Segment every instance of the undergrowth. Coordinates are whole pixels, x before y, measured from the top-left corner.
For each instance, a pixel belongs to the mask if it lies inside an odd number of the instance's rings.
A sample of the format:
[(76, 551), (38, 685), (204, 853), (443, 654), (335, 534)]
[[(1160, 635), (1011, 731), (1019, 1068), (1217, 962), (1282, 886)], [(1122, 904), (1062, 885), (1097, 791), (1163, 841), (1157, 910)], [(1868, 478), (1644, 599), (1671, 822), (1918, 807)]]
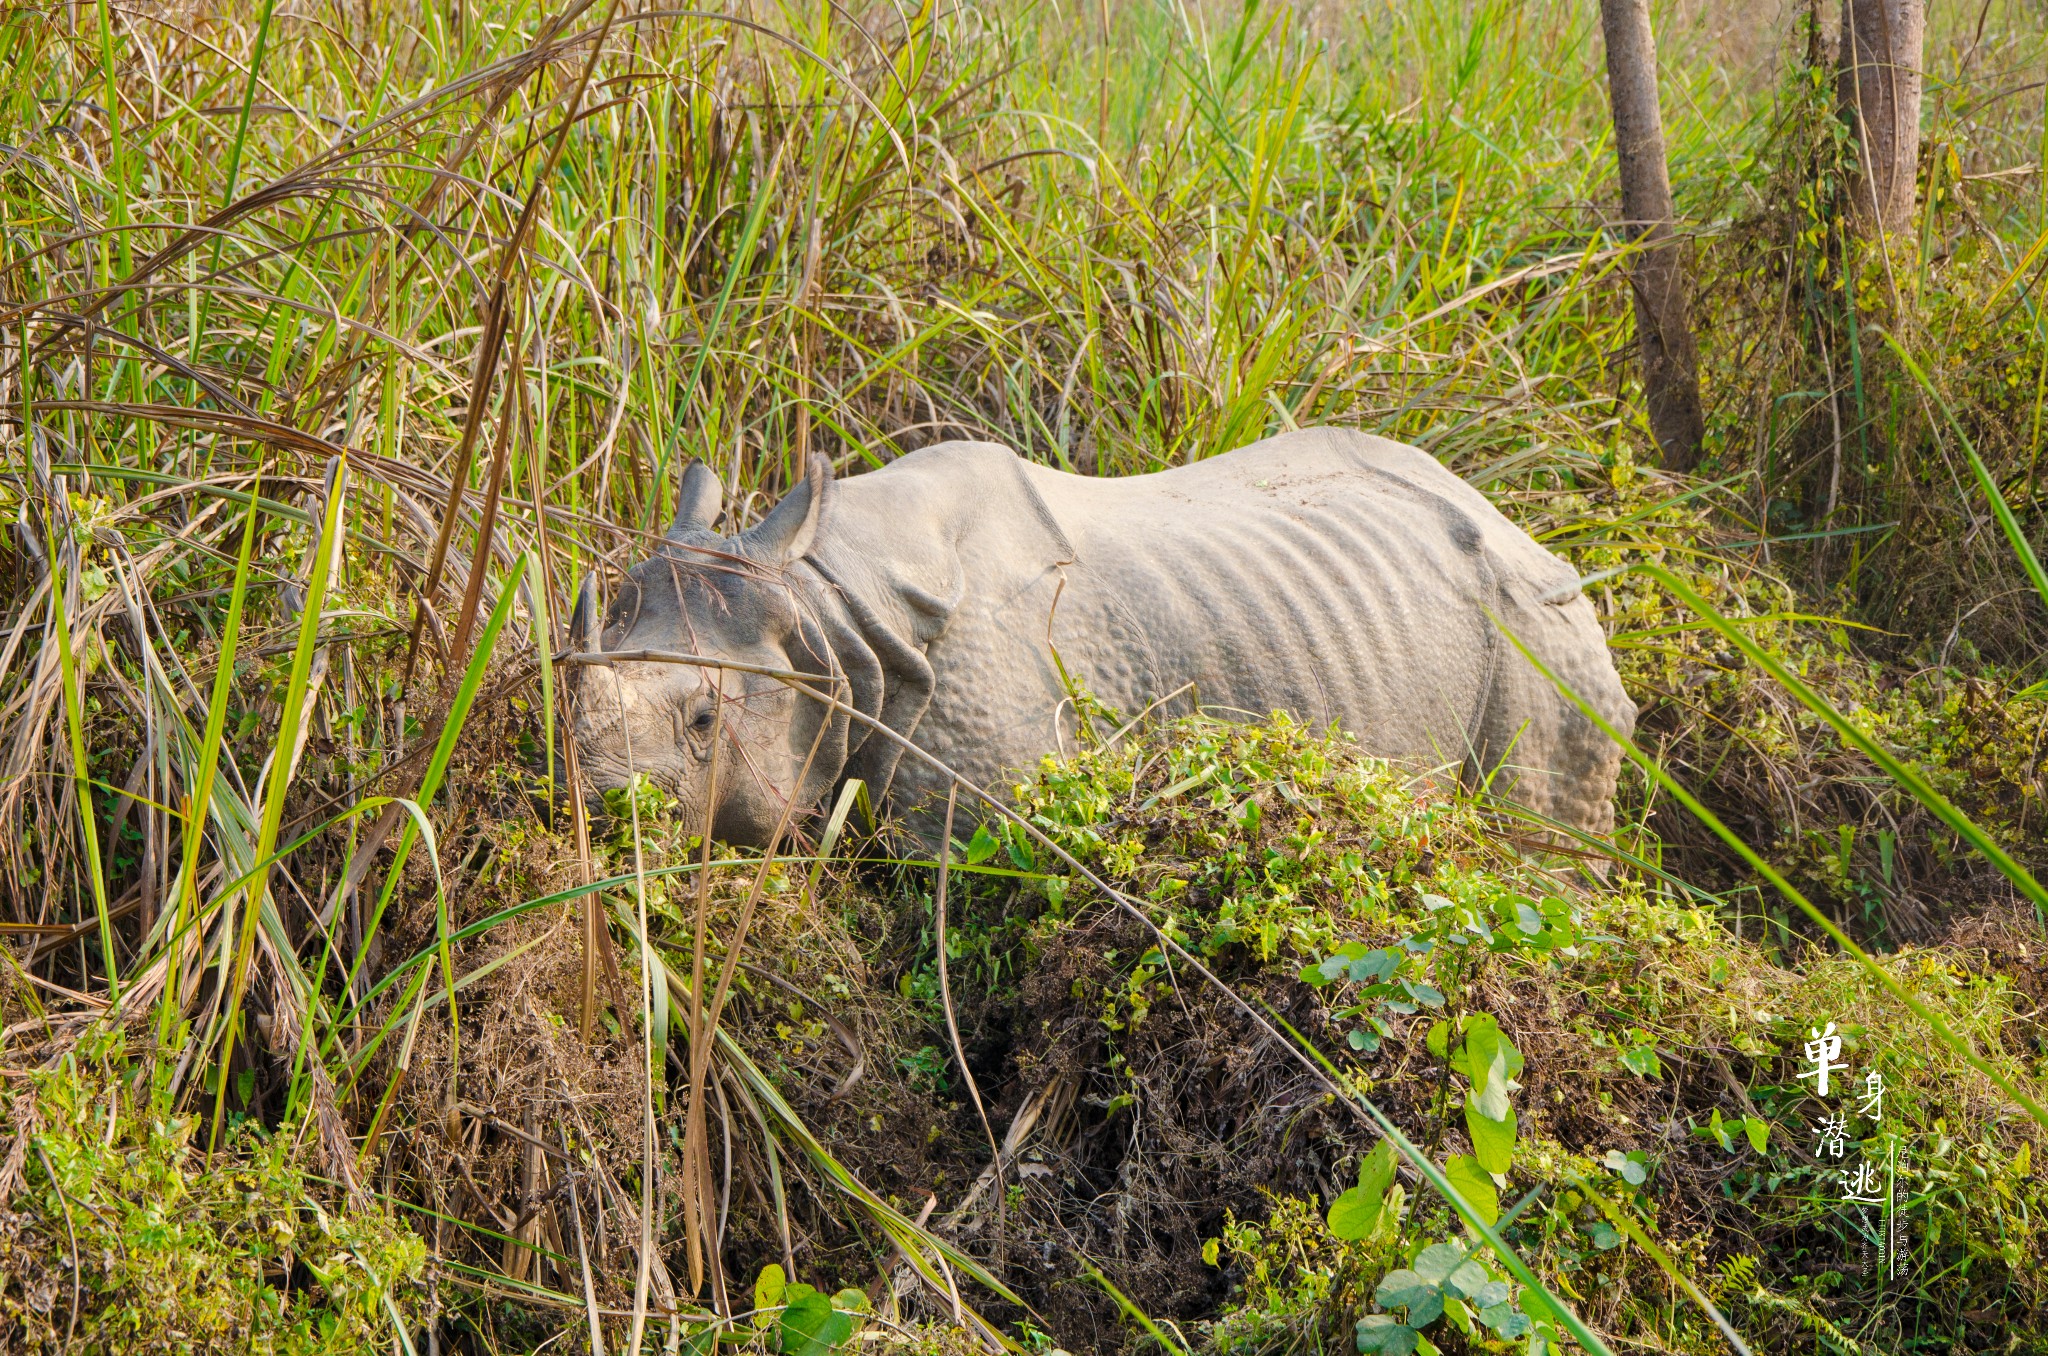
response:
[[(1727, 1275), (1721, 1299), (1747, 1321), (1790, 1342), (1808, 1313), (1887, 1351), (1935, 1340), (1970, 1344), (2041, 1306), (2042, 1136), (1848, 961), (1779, 939), (1734, 936), (1718, 900), (1522, 854), (1485, 811), (1284, 720), (1249, 726), (1194, 720), (1048, 768), (1019, 792), (1032, 821), (1122, 890), (1160, 905), (1160, 926), (1239, 985), (1270, 996), (1324, 1042), (1354, 1082), (1451, 1167), (1476, 1159), (1493, 1166), (1467, 1178), (1499, 1208), (1533, 1191), (1508, 1237), (1606, 1331), (1649, 1335), (1685, 1350), (1713, 1350), (1721, 1339), (1595, 1202), (1596, 1193), (1700, 1275)], [(1408, 1194), (1367, 1248), (1329, 1211), (1373, 1138), (1326, 1109), (1278, 1098), (1220, 1127), (1188, 1098), (1180, 1067), (1205, 1065), (1252, 1036), (1172, 970), (1158, 946), (1104, 946), (1106, 918), (1085, 887), (1055, 875), (1032, 930), (1033, 964), (1072, 974), (1070, 1015), (1033, 1066), (1057, 1063), (1063, 1046), (1091, 1043), (1095, 1097), (1128, 1120), (1110, 1159), (1083, 1168), (1116, 1185), (1119, 1211), (1154, 1210), (1149, 1236), (1169, 1259), (1125, 1258), (1134, 1271), (1221, 1265), (1229, 1296), (1207, 1339), (1220, 1350), (1313, 1346), (1356, 1321), (1385, 1277), (1458, 1229), (1429, 1191)], [(1897, 951), (1884, 964), (1962, 1033), (2023, 1079), (2048, 1072), (2037, 1001), (1969, 944)], [(1890, 1280), (1873, 1258), (1872, 1211), (1842, 1204), (1842, 1174), (1864, 1159), (1894, 1165), (1907, 1250)], [(1183, 1133), (1211, 1139), (1220, 1158), (1244, 1160), (1205, 1198), (1145, 1188)], [(1485, 1116), (1472, 1042), (1494, 1029), (1504, 1037), (1513, 1103)], [(1806, 1041), (1832, 1022), (1847, 1063), (1826, 1100), (1800, 1075)], [(2023, 915), (1995, 924), (2015, 958), (2041, 953)], [(1089, 1225), (1055, 1209), (1044, 1227), (1085, 1251)], [(1884, 1081), (1878, 1115), (1856, 1114), (1869, 1072)], [(1253, 1149), (1295, 1140), (1308, 1166)], [(1816, 1136), (1833, 1116), (1845, 1117), (1840, 1147)]]
[(217, 1346), (256, 1352), (352, 1353), (384, 1344), (394, 1322), (410, 1322), (420, 1307), (426, 1246), (412, 1230), (366, 1201), (340, 1202), (302, 1163), (302, 1138), (315, 1130), (303, 1120), (271, 1126), (240, 1119), (215, 1158), (204, 1153), (202, 1118), (175, 1110), (159, 1083), (137, 1081), (120, 1039), (76, 1049), (55, 1069), (35, 1076), (33, 1102), (17, 1093), (6, 1099), (16, 1118), (31, 1107), (34, 1148), (0, 1170), (16, 1179), (11, 1210), (0, 1216), (0, 1342), (15, 1351), (205, 1350)]

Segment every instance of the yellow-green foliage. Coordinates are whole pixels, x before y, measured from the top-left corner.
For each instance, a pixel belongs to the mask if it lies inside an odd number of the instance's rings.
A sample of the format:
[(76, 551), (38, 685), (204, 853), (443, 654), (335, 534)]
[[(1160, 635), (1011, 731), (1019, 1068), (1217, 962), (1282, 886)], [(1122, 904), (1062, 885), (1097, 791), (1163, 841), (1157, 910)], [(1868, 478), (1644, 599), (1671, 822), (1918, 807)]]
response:
[(99, 1060), (76, 1056), (57, 1070), (14, 1085), (6, 1101), (13, 1124), (33, 1126), (22, 1189), (0, 1227), (0, 1348), (25, 1351), (150, 1350), (352, 1353), (389, 1346), (393, 1315), (411, 1311), (425, 1257), (422, 1240), (381, 1210), (351, 1210), (304, 1168), (302, 1126), (240, 1126), (207, 1164), (203, 1117), (164, 1114), (147, 1085), (137, 1091), (117, 1073), (119, 1049)]
[[(1410, 776), (1284, 719), (1239, 725), (1192, 719), (1046, 766), (1018, 794), (1030, 818), (1123, 891), (1155, 902), (1162, 928), (1228, 974), (1296, 970), (1347, 941), (1387, 947), (1454, 905), (1499, 918), (1521, 903), (1537, 909), (1568, 946), (1438, 948), (1417, 972), (1444, 993), (1445, 1006), (1393, 1018), (1385, 1050), (1352, 1066), (1364, 1089), (1421, 1108), (1408, 1133), (1428, 1143), (1433, 1120), (1454, 1147), (1463, 1124), (1441, 1089), (1442, 1052), (1425, 1050), (1424, 1033), (1444, 1014), (1491, 1012), (1528, 1058), (1519, 1150), (1501, 1201), (1541, 1183), (1550, 1189), (1510, 1237), (1605, 1324), (1708, 1350), (1716, 1340), (1698, 1315), (1635, 1302), (1625, 1281), (1657, 1274), (1571, 1183), (1583, 1176), (1622, 1190), (1613, 1155), (1640, 1152), (1650, 1180), (1631, 1202), (1654, 1237), (1667, 1217), (1684, 1225), (1664, 1243), (1694, 1271), (1708, 1258), (1761, 1250), (1765, 1297), (1794, 1292), (1848, 1326), (1876, 1320), (1875, 1289), (1851, 1274), (1863, 1247), (1840, 1203), (1835, 1160), (1815, 1160), (1814, 1124), (1826, 1108), (1797, 1075), (1810, 1029), (1835, 1021), (1853, 1079), (1879, 1068), (1888, 1085), (1884, 1119), (1860, 1150), (1878, 1156), (1896, 1141), (1912, 1257), (1904, 1331), (1954, 1307), (2019, 1315), (2038, 1299), (2048, 1190), (2032, 1167), (2046, 1145), (1995, 1089), (1895, 1003), (1852, 958), (1815, 952), (1748, 919), (1738, 936), (1732, 910), (1617, 869), (1603, 880), (1520, 854), (1479, 805), (1412, 784)], [(1321, 1228), (1318, 1203), (1278, 1198), (1268, 1221), (1232, 1221), (1211, 1253), (1230, 1261), (1237, 1291), (1215, 1334), (1218, 1345), (1309, 1345), (1329, 1314), (1369, 1295), (1386, 1251), (1341, 1245)], [(1964, 953), (1938, 948), (1891, 953), (1879, 962), (1984, 1054), (2022, 1081), (2048, 1072), (2025, 1033), (2025, 1003), (2010, 979), (1969, 966)], [(1114, 1039), (1174, 992), (1161, 956), (1126, 957), (1127, 983), (1105, 994), (1104, 1020)], [(1401, 1244), (1411, 1249), (1449, 1224), (1427, 1190), (1412, 1198)], [(1086, 886), (1055, 881), (1042, 931), (1063, 927), (1086, 903)], [(1337, 1035), (1345, 1026), (1341, 985), (1327, 992)]]

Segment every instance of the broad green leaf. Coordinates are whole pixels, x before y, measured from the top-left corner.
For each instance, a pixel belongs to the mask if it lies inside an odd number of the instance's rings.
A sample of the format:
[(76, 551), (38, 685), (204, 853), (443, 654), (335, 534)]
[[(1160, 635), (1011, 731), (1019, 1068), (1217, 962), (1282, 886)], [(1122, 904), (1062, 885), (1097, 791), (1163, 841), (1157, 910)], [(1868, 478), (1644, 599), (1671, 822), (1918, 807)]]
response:
[(1427, 1278), (1410, 1269), (1403, 1268), (1389, 1272), (1379, 1283), (1375, 1291), (1375, 1302), (1386, 1308), (1408, 1308), (1412, 1312), (1439, 1295), (1438, 1282)]
[(1745, 1134), (1753, 1150), (1759, 1154), (1766, 1152), (1768, 1140), (1768, 1125), (1762, 1120), (1753, 1116), (1745, 1116), (1743, 1123)]
[(1639, 1186), (1646, 1182), (1648, 1174), (1648, 1157), (1640, 1151), (1631, 1151), (1625, 1154), (1619, 1150), (1608, 1150), (1602, 1162), (1632, 1186)]
[(1477, 1309), (1482, 1311), (1500, 1305), (1504, 1305), (1511, 1295), (1512, 1288), (1506, 1281), (1490, 1279), (1466, 1295), (1468, 1302)]
[(1419, 1254), (1414, 1263), (1414, 1272), (1433, 1285), (1442, 1285), (1466, 1259), (1467, 1254), (1464, 1248), (1456, 1242), (1446, 1241), (1431, 1245)]
[(1327, 1223), (1334, 1236), (1348, 1241), (1366, 1238), (1374, 1232), (1382, 1217), (1386, 1193), (1394, 1174), (1393, 1150), (1383, 1139), (1361, 1164), (1359, 1184), (1341, 1194), (1328, 1211)]
[(1355, 1332), (1355, 1343), (1359, 1353), (1379, 1353), (1383, 1356), (1413, 1356), (1417, 1348), (1418, 1333), (1413, 1328), (1394, 1320), (1390, 1315), (1367, 1315), (1358, 1321)]
[[(1498, 1122), (1510, 1121), (1513, 1115), (1512, 1107), (1509, 1101), (1502, 1072), (1497, 1070), (1483, 1091), (1468, 1099), (1468, 1108), (1475, 1108), (1478, 1116), (1487, 1120)], [(1506, 1169), (1489, 1169), (1497, 1172)]]
[(1440, 1059), (1449, 1059), (1448, 1045), (1450, 1033), (1450, 1024), (1444, 1020), (1439, 1020), (1432, 1023), (1427, 1032), (1426, 1041), (1427, 1047), (1431, 1054)]
[(1631, 1071), (1641, 1076), (1655, 1078), (1662, 1077), (1662, 1067), (1655, 1048), (1649, 1045), (1633, 1045), (1622, 1052), (1621, 1061)]
[(1530, 1319), (1508, 1302), (1503, 1302), (1480, 1309), (1479, 1318), (1501, 1338), (1511, 1340), (1523, 1336), (1531, 1329)]
[(827, 1297), (813, 1291), (793, 1300), (783, 1311), (776, 1326), (776, 1345), (782, 1356), (827, 1356), (840, 1350), (852, 1336), (853, 1326), (851, 1319), (835, 1310)]
[(1498, 1220), (1500, 1214), (1497, 1191), (1490, 1175), (1472, 1156), (1458, 1155), (1447, 1161), (1444, 1174), (1475, 1213), (1490, 1227)]
[(1362, 1188), (1353, 1187), (1340, 1194), (1328, 1211), (1327, 1224), (1332, 1234), (1341, 1240), (1354, 1241), (1368, 1237), (1379, 1223), (1382, 1201), (1369, 1195)]
[(1358, 1186), (1377, 1195), (1383, 1195), (1394, 1180), (1396, 1168), (1396, 1157), (1392, 1144), (1382, 1138), (1360, 1163)]
[(965, 860), (970, 865), (978, 865), (987, 860), (997, 851), (998, 843), (986, 824), (978, 826), (966, 849)]
[[(1499, 1098), (1505, 1115), (1498, 1117), (1488, 1115), (1483, 1105), (1476, 1105), (1473, 1099), (1468, 1098), (1465, 1107), (1465, 1120), (1472, 1143), (1474, 1157), (1483, 1168), (1492, 1173), (1506, 1173), (1510, 1168), (1517, 1131), (1517, 1120), (1513, 1107), (1506, 1104), (1504, 1092)], [(1489, 1088), (1489, 1097), (1498, 1090)]]
[(1491, 1280), (1483, 1266), (1476, 1258), (1467, 1258), (1444, 1281), (1445, 1289), (1460, 1298), (1472, 1298)]

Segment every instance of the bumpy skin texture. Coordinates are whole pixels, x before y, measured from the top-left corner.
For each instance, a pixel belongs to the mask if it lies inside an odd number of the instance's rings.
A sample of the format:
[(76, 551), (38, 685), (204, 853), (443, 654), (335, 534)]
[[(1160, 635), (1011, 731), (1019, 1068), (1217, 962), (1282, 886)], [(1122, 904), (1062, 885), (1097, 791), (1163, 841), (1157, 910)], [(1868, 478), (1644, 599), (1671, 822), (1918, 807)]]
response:
[[(1483, 497), (1418, 449), (1352, 431), (1314, 428), (1159, 473), (1111, 480), (1073, 476), (1025, 462), (997, 444), (941, 443), (839, 483), (815, 474), (760, 527), (732, 539), (713, 536), (688, 484), (672, 547), (636, 569), (602, 636), (604, 648), (670, 648), (844, 676), (854, 703), (987, 789), (1075, 742), (1075, 717), (1059, 669), (1109, 706), (1133, 716), (1153, 702), (1261, 717), (1280, 709), (1317, 726), (1338, 723), (1370, 753), (1452, 773), (1589, 832), (1608, 832), (1621, 752), (1515, 649), (1504, 629), (1625, 733), (1635, 717), (1573, 571), (1502, 517)], [(857, 724), (830, 721), (821, 735), (815, 706), (726, 672), (726, 693), (749, 692), (731, 728), (754, 742), (720, 782), (719, 832), (759, 839), (791, 791), (810, 803), (848, 776), (861, 776), (927, 837), (939, 775)], [(707, 788), (686, 727), (707, 693), (701, 669), (627, 664), (593, 671), (584, 709), (614, 712), (579, 731), (579, 745), (599, 787), (640, 766), (699, 808)], [(820, 750), (801, 786), (796, 775), (815, 741)]]

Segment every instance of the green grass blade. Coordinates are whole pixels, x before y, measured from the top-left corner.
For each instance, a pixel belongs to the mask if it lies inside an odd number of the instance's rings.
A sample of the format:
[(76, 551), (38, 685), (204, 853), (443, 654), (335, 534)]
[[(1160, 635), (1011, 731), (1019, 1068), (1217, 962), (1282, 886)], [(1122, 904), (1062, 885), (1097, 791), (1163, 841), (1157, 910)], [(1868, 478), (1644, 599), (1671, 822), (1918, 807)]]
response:
[(267, 902), (271, 853), (281, 828), (286, 791), (294, 772), (301, 732), (310, 716), (309, 687), (329, 585), (340, 566), (345, 535), (340, 524), (348, 477), (346, 457), (336, 457), (329, 462), (320, 531), (313, 544), (308, 582), (272, 760), (264, 781), (264, 803), (254, 853), (262, 862), (247, 888), (247, 905), (234, 955), (233, 970), (221, 1028), (223, 1035), (209, 1153), (218, 1145), (237, 1026), (247, 989), (257, 923)]
[[(197, 905), (197, 869), (212, 802), (220, 752), (223, 746), (238, 643), (248, 593), (256, 526), (258, 482), (252, 485), (250, 501), (244, 516), (242, 538), (237, 557), (204, 732), (199, 745), (199, 770), (189, 785), (184, 810), (184, 838), (173, 923), (174, 931), (182, 931), (183, 921)], [(178, 992), (180, 953), (172, 950), (165, 993), (174, 1001)]]
[(1688, 583), (1659, 565), (1641, 564), (1630, 568), (1658, 581), (1732, 645), (1791, 693), (1800, 703), (1835, 729), (1841, 738), (1876, 763), (1885, 773), (1999, 870), (2039, 911), (2048, 910), (2048, 892), (2027, 870), (1999, 846), (1982, 828), (1944, 797), (1914, 767), (1900, 759), (1844, 715), (1739, 626), (1722, 615)]
[(63, 701), (86, 864), (95, 906), (110, 1003), (119, 997), (118, 969), (91, 786), (90, 768), (84, 738), (83, 678), (78, 669), (66, 605), (67, 583), (59, 566), (54, 568), (51, 589), (52, 623), (58, 648)]

